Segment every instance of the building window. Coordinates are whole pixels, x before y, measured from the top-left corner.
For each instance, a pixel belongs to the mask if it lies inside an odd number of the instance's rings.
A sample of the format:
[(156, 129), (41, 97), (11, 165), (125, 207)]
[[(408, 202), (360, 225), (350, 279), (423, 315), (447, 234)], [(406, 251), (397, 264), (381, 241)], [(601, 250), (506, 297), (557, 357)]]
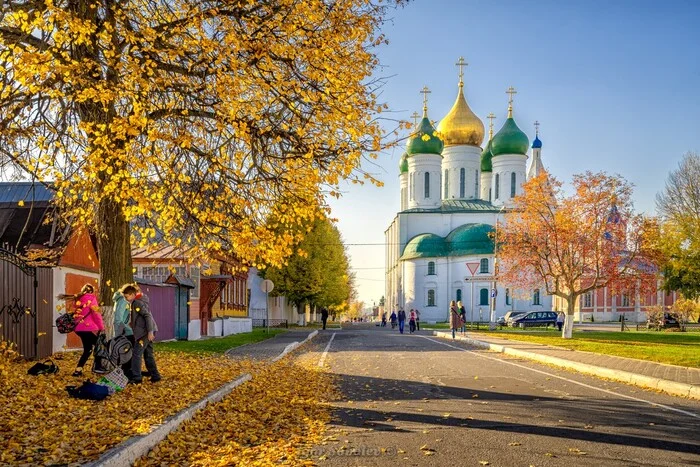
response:
[(482, 258), (480, 261), (480, 272), (481, 274), (485, 274), (489, 272), (489, 263), (488, 258)]
[(481, 306), (488, 305), (489, 303), (489, 292), (487, 288), (483, 288), (481, 289), (480, 290), (480, 301), (479, 305)]
[(499, 190), (500, 178), (500, 174), (496, 174), (495, 177), (495, 198), (496, 200), (499, 199), (500, 189)]
[(430, 175), (427, 171), (424, 175), (424, 180), (425, 184), (424, 185), (425, 189), (424, 192), (425, 198), (429, 198), (430, 196)]
[(444, 172), (444, 198), (446, 199), (448, 198), (449, 184), (448, 173), (448, 169), (445, 169)]
[(477, 170), (475, 170), (475, 185), (474, 198), (477, 199), (479, 198), (479, 171)]
[(622, 297), (622, 302), (621, 306), (626, 307), (630, 306), (630, 303), (629, 294), (623, 294)]
[(510, 292), (509, 288), (506, 288), (505, 291), (505, 301), (506, 305), (510, 305), (511, 303)]
[(435, 269), (435, 262), (431, 261), (429, 262), (428, 263), (428, 275), (434, 275), (436, 274)]
[(592, 307), (592, 292), (588, 292), (584, 294), (583, 299), (584, 303), (583, 306), (588, 308), (591, 307)]
[(411, 173), (410, 175), (409, 186), (409, 199), (413, 200), (414, 198), (414, 173)]
[(533, 295), (533, 305), (540, 305), (540, 289), (535, 289)]
[(517, 173), (513, 172), (511, 174), (511, 198), (514, 198), (516, 193), (516, 174)]
[(435, 291), (434, 289), (430, 289), (428, 290), (427, 299), (427, 306), (435, 306)]
[(460, 198), (464, 198), (465, 196), (465, 168), (461, 168), (460, 171)]
[(458, 301), (458, 302), (462, 300), (462, 289), (457, 289), (456, 292), (456, 301)]

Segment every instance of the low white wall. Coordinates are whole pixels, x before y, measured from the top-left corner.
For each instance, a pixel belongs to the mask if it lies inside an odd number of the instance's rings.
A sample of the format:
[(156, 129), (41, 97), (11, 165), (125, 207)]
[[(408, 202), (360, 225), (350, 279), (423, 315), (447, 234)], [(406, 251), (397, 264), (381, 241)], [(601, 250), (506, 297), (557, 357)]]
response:
[(201, 337), (201, 320), (197, 319), (195, 320), (191, 320), (188, 325), (188, 340), (199, 340)]
[(222, 336), (222, 325), (223, 327), (223, 336), (248, 332), (252, 332), (252, 318), (226, 318), (222, 320), (221, 319), (208, 322), (208, 336)]

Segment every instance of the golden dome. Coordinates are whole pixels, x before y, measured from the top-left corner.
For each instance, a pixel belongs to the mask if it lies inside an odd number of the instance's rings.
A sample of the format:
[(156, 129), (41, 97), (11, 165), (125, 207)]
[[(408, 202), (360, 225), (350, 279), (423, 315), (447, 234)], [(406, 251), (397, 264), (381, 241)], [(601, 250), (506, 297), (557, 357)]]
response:
[(442, 119), (437, 129), (440, 136), (446, 146), (457, 145), (469, 145), (481, 147), (484, 137), (484, 126), (481, 120), (472, 112), (467, 103), (463, 93), (463, 85), (460, 81), (457, 99), (449, 113)]

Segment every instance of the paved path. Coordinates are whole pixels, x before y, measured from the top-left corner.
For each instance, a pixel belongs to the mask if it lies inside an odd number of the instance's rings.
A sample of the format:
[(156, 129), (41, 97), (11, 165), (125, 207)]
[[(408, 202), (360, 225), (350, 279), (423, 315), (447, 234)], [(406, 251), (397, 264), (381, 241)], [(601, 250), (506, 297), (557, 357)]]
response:
[(315, 329), (307, 330), (291, 330), (277, 335), (273, 338), (262, 341), (233, 348), (226, 352), (227, 355), (233, 358), (260, 360), (270, 360), (281, 354), (288, 345), (294, 342), (301, 342), (309, 336)]
[(332, 335), (336, 334), (325, 358), (326, 368), (336, 374), (344, 399), (334, 403), (334, 417), (327, 442), (310, 450), (308, 455), (322, 466), (362, 465), (429, 466), (580, 466), (659, 466), (700, 465), (700, 402), (643, 390), (639, 388), (563, 370), (423, 334), (401, 335), (389, 328), (349, 326), (341, 331), (320, 333), (306, 351), (320, 359)]
[[(687, 384), (700, 385), (700, 369), (670, 365), (635, 359), (613, 356), (549, 346), (528, 342), (491, 337), (482, 333), (469, 333), (465, 336), (481, 341), (530, 352), (588, 364), (611, 369), (623, 371)], [(659, 352), (663, 352), (663, 346), (659, 345)]]

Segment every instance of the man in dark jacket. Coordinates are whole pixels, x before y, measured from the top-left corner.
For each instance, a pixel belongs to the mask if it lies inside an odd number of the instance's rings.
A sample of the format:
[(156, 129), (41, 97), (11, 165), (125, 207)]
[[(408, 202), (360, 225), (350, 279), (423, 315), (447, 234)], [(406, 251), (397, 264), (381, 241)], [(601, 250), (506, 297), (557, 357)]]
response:
[(321, 315), (323, 326), (323, 330), (325, 330), (329, 314), (329, 312), (327, 308), (325, 307), (323, 307), (321, 311)]
[(135, 341), (131, 363), (131, 377), (130, 382), (139, 385), (142, 381), (141, 367), (143, 358), (147, 369), (150, 372), (151, 382), (155, 383), (161, 380), (154, 356), (153, 342), (157, 328), (150, 311), (148, 297), (139, 293), (135, 296), (131, 302), (131, 319), (134, 341)]

